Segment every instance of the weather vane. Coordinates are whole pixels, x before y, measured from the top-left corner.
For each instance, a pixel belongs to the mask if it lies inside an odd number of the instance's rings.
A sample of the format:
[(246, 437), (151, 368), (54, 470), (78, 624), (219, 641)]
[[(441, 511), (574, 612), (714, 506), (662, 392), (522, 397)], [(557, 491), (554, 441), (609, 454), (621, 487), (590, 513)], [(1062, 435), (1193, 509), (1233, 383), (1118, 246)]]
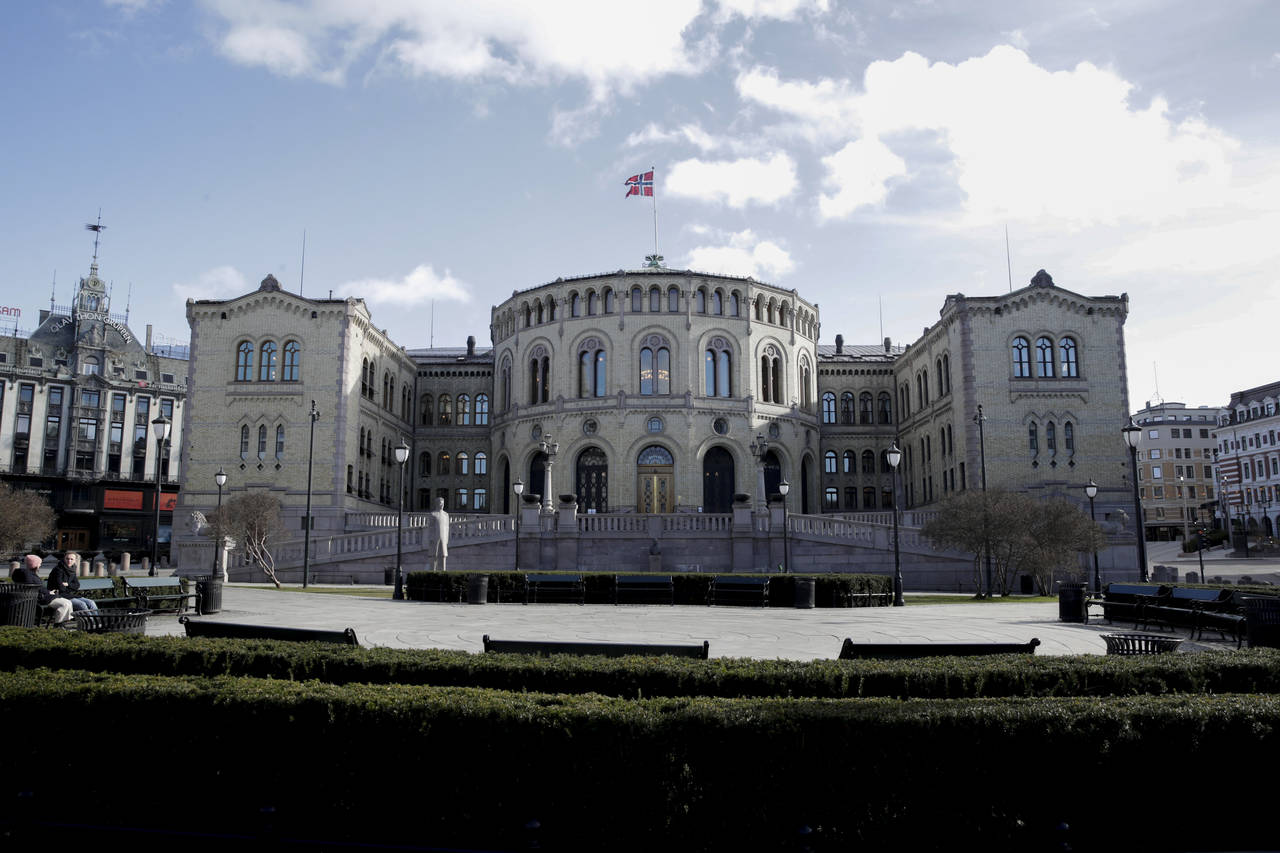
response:
[(97, 223), (92, 223), (84, 225), (86, 229), (95, 232), (94, 250), (93, 261), (96, 265), (99, 246), (100, 233), (108, 227), (101, 223), (101, 210), (99, 210)]

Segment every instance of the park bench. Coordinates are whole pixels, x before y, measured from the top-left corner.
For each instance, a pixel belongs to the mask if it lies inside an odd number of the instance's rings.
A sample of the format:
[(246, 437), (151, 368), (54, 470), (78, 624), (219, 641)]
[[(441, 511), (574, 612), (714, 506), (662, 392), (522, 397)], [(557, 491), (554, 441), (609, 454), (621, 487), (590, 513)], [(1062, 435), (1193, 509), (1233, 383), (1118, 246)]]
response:
[(93, 600), (99, 609), (133, 608), (136, 603), (136, 596), (129, 594), (125, 586), (125, 579), (121, 577), (112, 578), (79, 578), (79, 590), (75, 596)]
[(712, 579), (708, 594), (707, 605), (753, 605), (763, 607), (768, 604), (769, 578), (761, 576), (744, 576), (718, 575)]
[(875, 593), (867, 592), (861, 593), (850, 593), (848, 597), (851, 606), (862, 606), (866, 607), (873, 606), (888, 606), (891, 602), (894, 593), (888, 592)]
[(572, 573), (532, 573), (525, 576), (525, 603), (570, 603), (585, 604), (585, 587), (581, 575)]
[(674, 585), (671, 575), (615, 575), (614, 604), (632, 603), (637, 604), (674, 604)]
[(505, 653), (543, 655), (561, 654), (618, 657), (631, 655), (648, 656), (675, 656), (707, 660), (709, 652), (709, 642), (705, 641), (700, 645), (691, 645), (541, 641), (495, 640), (486, 634), (482, 638), (485, 653)]
[(1205, 629), (1217, 631), (1224, 640), (1229, 630), (1234, 637), (1238, 648), (1242, 645), (1245, 618), (1236, 602), (1234, 591), (1225, 589), (1184, 588), (1179, 587), (1157, 596), (1146, 603), (1141, 615), (1144, 628), (1153, 624), (1174, 629), (1180, 627), (1188, 628), (1190, 637), (1198, 635), (1201, 640)]
[(888, 659), (901, 659), (943, 656), (977, 656), (1007, 654), (1034, 654), (1041, 641), (1037, 637), (1026, 643), (977, 642), (971, 643), (854, 643), (851, 638), (845, 638), (837, 659), (847, 660), (875, 658)]
[(1135, 630), (1143, 618), (1143, 610), (1162, 593), (1168, 591), (1169, 587), (1158, 585), (1108, 583), (1101, 599), (1087, 599), (1087, 604), (1102, 603), (1104, 619), (1113, 624), (1117, 619), (1134, 622)]
[(178, 621), (184, 625), (188, 637), (279, 640), (297, 642), (321, 642), (355, 646), (359, 645), (354, 629), (331, 630), (262, 625), (193, 619), (188, 616), (180, 616)]
[(1171, 653), (1176, 651), (1182, 640), (1176, 637), (1138, 633), (1102, 634), (1107, 648), (1107, 654), (1127, 656)]
[(188, 601), (194, 602), (196, 593), (185, 591), (180, 577), (126, 577), (125, 582), (127, 591), (137, 597), (139, 608), (155, 611), (171, 610), (180, 613), (186, 612)]

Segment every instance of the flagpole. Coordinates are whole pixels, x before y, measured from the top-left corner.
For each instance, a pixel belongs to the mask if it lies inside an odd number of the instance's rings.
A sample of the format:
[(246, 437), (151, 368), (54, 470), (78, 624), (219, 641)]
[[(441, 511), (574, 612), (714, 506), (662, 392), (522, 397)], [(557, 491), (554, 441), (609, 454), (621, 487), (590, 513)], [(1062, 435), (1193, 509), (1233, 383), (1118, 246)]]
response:
[(658, 246), (658, 233), (656, 207), (656, 166), (652, 166), (651, 169), (655, 174), (655, 178), (652, 198), (653, 198), (654, 237), (655, 246), (654, 251), (655, 256), (659, 255)]

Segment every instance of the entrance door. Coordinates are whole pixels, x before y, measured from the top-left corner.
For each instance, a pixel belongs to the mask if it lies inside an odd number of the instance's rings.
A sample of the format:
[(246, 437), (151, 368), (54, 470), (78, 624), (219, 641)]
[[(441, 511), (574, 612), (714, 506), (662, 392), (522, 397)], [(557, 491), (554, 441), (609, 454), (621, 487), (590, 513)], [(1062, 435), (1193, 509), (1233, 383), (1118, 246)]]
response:
[(592, 510), (601, 513), (608, 511), (608, 460), (604, 451), (596, 447), (588, 447), (580, 453), (577, 460), (576, 481), (576, 490), (580, 513)]
[(82, 529), (61, 529), (56, 532), (55, 541), (57, 550), (64, 550), (79, 551), (89, 548), (89, 531)]
[(670, 513), (674, 511), (674, 459), (666, 449), (659, 446), (654, 445), (643, 449), (637, 460), (637, 511), (644, 513)]
[(724, 447), (716, 446), (707, 451), (703, 464), (704, 493), (703, 498), (703, 511), (710, 513), (727, 513), (731, 511), (734, 486), (734, 464), (732, 456)]

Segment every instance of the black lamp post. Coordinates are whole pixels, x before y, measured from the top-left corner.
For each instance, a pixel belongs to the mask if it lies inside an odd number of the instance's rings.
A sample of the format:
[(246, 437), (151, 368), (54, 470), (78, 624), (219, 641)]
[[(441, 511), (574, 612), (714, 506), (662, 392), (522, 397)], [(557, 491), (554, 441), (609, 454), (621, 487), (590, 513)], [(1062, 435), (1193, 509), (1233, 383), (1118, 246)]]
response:
[(154, 523), (151, 562), (148, 572), (149, 576), (156, 576), (159, 552), (160, 507), (162, 492), (161, 464), (165, 443), (169, 437), (171, 426), (171, 422), (161, 414), (151, 422), (153, 436), (156, 440), (157, 449), (156, 464), (156, 487), (154, 505)]
[(769, 443), (762, 433), (749, 444), (749, 450), (756, 459), (758, 480), (757, 485), (757, 508), (759, 512), (767, 511), (767, 500), (764, 470), (765, 457), (769, 447)]
[(786, 499), (789, 492), (790, 486), (786, 480), (782, 480), (779, 484), (779, 492), (782, 497), (783, 529), (784, 549), (784, 573), (789, 573), (789, 553), (787, 523), (787, 506)]
[[(1094, 502), (1099, 488), (1097, 484), (1091, 479), (1085, 486), (1086, 494), (1089, 500), (1091, 520), (1096, 523), (1096, 518)], [(1096, 544), (1093, 549), (1094, 581), (1095, 593), (1101, 592), (1099, 563)]]
[(404, 493), (403, 485), (404, 467), (410, 453), (410, 448), (402, 437), (402, 443), (394, 448), (395, 459), (399, 466), (399, 497), (397, 523), (397, 549), (395, 573), (395, 583), (393, 595), (393, 600), (404, 600), (402, 564), (402, 541), (403, 519)]
[(1145, 526), (1138, 482), (1137, 448), (1141, 437), (1141, 428), (1130, 419), (1128, 424), (1122, 428), (1123, 437), (1130, 450), (1133, 479), (1133, 495), (1136, 520), (1136, 530), (1139, 565), (1139, 580), (1144, 583), (1149, 580), (1145, 539)]
[(221, 466), (214, 477), (218, 490), (218, 500), (216, 520), (216, 542), (214, 552), (213, 568), (211, 574), (211, 579), (216, 579), (220, 574), (219, 570), (220, 554), (222, 546), (221, 523), (222, 490), (227, 480), (227, 475)]
[(893, 532), (894, 540), (894, 597), (893, 606), (903, 606), (903, 582), (900, 563), (899, 534), (897, 499), (898, 478), (897, 471), (903, 454), (895, 442), (886, 453), (886, 459), (893, 473), (892, 497)]
[[(985, 462), (985, 441), (984, 424), (986, 419), (983, 413), (983, 406), (979, 404), (973, 420), (978, 426), (980, 438), (980, 465), (982, 490), (985, 496), (987, 489), (987, 482)], [(984, 540), (984, 552), (986, 583), (986, 597), (989, 599), (993, 597), (993, 573), (989, 541)], [(987, 525), (986, 515), (987, 509), (984, 497), (984, 525)]]
[(515, 571), (519, 572), (519, 546), (521, 503), (525, 485), (522, 480), (517, 479), (513, 485), (513, 490), (516, 497), (515, 508)]
[(309, 413), (310, 423), (306, 501), (306, 507), (304, 521), (304, 546), (303, 589), (307, 588), (309, 581), (309, 552), (312, 524), (311, 508), (312, 500), (312, 479), (314, 448), (314, 437), (315, 425), (320, 416), (314, 400), (312, 400)]

